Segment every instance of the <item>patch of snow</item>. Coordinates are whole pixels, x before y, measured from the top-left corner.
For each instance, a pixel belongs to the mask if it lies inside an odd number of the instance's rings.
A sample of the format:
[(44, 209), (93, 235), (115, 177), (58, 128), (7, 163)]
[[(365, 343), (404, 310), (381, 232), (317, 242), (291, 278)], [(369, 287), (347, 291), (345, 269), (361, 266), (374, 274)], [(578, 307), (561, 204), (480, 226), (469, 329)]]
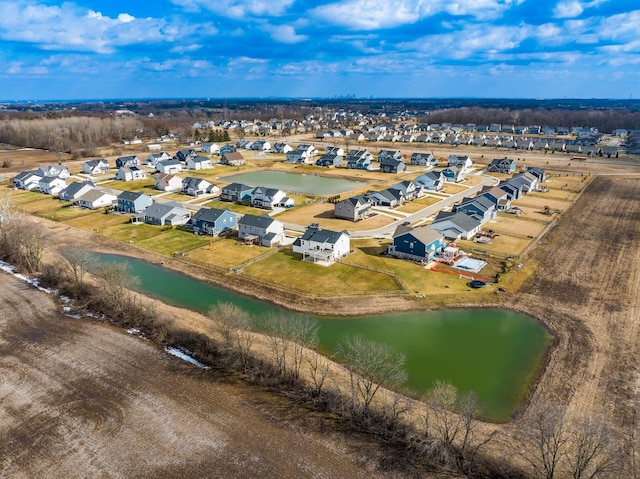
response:
[(48, 294), (55, 294), (57, 291), (40, 286), (39, 281), (34, 278), (29, 278), (22, 274), (15, 272), (15, 268), (7, 263), (0, 261), (0, 270), (6, 272), (23, 281)]
[(208, 370), (210, 367), (203, 364), (198, 361), (188, 354), (186, 354), (191, 352), (189, 351), (171, 347), (165, 347), (165, 352), (179, 358), (196, 366), (202, 369)]

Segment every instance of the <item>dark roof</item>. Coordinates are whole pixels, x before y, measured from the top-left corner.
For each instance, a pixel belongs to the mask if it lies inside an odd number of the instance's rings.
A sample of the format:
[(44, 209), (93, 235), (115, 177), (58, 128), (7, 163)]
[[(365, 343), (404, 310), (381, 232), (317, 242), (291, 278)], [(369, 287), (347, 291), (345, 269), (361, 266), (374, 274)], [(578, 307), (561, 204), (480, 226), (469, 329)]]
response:
[(449, 220), (464, 231), (470, 231), (482, 224), (480, 220), (476, 215), (468, 215), (462, 212), (450, 213), (441, 211), (434, 220), (432, 224), (434, 228), (440, 223)]
[(240, 152), (234, 152), (236, 151), (233, 152), (223, 153), (223, 158), (228, 161), (233, 161), (244, 160), (244, 158)]
[(222, 188), (222, 189), (226, 191), (237, 192), (251, 190), (253, 190), (253, 187), (244, 184), (238, 183), (232, 183), (228, 185)]
[(437, 240), (441, 240), (443, 237), (443, 235), (428, 225), (412, 228), (404, 225), (400, 225), (396, 230), (393, 236), (394, 239), (398, 237), (403, 236), (409, 234), (424, 244), (429, 244)]
[(193, 215), (192, 220), (197, 221), (198, 220), (208, 222), (215, 222), (219, 218), (225, 213), (235, 214), (226, 209), (210, 208), (206, 208), (201, 208)]
[(251, 226), (259, 228), (266, 228), (276, 221), (267, 215), (258, 216), (249, 214), (245, 214), (239, 221), (238, 224), (241, 225)]
[(120, 200), (129, 201), (134, 201), (143, 196), (148, 196), (143, 193), (139, 192), (123, 191), (116, 197)]
[(330, 230), (321, 229), (313, 228), (308, 228), (300, 239), (322, 243), (326, 243), (335, 244), (343, 234), (348, 234), (345, 230), (338, 232)]

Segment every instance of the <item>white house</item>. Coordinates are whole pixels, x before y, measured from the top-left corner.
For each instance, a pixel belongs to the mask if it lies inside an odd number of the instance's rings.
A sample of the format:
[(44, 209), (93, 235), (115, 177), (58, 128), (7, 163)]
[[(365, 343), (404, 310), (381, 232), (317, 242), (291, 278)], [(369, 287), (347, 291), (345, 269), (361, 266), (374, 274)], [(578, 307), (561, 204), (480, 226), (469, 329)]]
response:
[(267, 247), (274, 247), (283, 244), (285, 238), (284, 229), (284, 225), (279, 221), (273, 219), (267, 215), (259, 216), (249, 214), (245, 214), (238, 222), (238, 238), (243, 239), (247, 242), (254, 242)]
[(92, 182), (88, 181), (86, 182), (74, 182), (70, 184), (58, 193), (58, 199), (66, 201), (71, 201), (75, 200), (94, 188), (95, 186)]
[(212, 166), (210, 158), (202, 156), (198, 156), (194, 158), (189, 158), (186, 162), (186, 168), (189, 170), (198, 170), (211, 168)]
[(219, 144), (210, 142), (206, 142), (201, 144), (201, 152), (206, 153), (214, 154), (218, 154), (220, 150)]
[(251, 192), (251, 202), (252, 206), (260, 208), (271, 209), (282, 204), (287, 196), (283, 190), (273, 188), (257, 187)]
[(83, 163), (82, 169), (84, 174), (95, 175), (107, 173), (110, 169), (109, 163), (103, 157), (98, 159), (90, 160)]
[(158, 161), (155, 167), (157, 172), (168, 174), (174, 174), (182, 171), (182, 163), (177, 159), (167, 159), (169, 160)]
[(42, 193), (50, 195), (56, 195), (61, 191), (67, 186), (65, 179), (57, 177), (46, 177), (41, 179), (39, 183), (39, 188)]
[(76, 202), (79, 206), (90, 209), (97, 209), (103, 207), (113, 206), (117, 201), (117, 196), (94, 188), (77, 198)]
[(118, 171), (116, 175), (116, 180), (131, 181), (144, 179), (148, 178), (147, 177), (146, 171), (137, 167), (121, 167)]
[(350, 237), (347, 231), (345, 230), (339, 232), (323, 229), (317, 224), (313, 224), (308, 227), (303, 236), (295, 240), (293, 244), (293, 251), (302, 254), (304, 260), (315, 262), (321, 261), (328, 263), (332, 263), (338, 259), (350, 253)]
[(13, 180), (15, 187), (21, 189), (30, 191), (39, 190), (40, 186), (40, 181), (45, 177), (39, 173), (38, 170), (33, 170), (31, 171), (24, 171), (19, 173)]
[(205, 194), (215, 194), (220, 192), (220, 188), (204, 179), (200, 178), (192, 177), (186, 177), (182, 182), (182, 189), (183, 193), (192, 196), (197, 196)]
[(181, 190), (182, 186), (182, 178), (169, 174), (161, 173), (157, 173), (153, 175), (154, 181), (154, 188), (161, 191), (177, 191)]
[(146, 161), (146, 164), (155, 168), (158, 162), (168, 160), (172, 158), (167, 152), (160, 152), (158, 153), (150, 154)]
[(47, 166), (43, 166), (39, 167), (37, 171), (41, 176), (46, 177), (53, 177), (68, 178), (71, 176), (68, 168), (62, 165), (49, 165)]
[(448, 167), (455, 166), (461, 166), (464, 171), (468, 171), (471, 167), (473, 163), (471, 159), (467, 156), (463, 156), (451, 155), (448, 159)]

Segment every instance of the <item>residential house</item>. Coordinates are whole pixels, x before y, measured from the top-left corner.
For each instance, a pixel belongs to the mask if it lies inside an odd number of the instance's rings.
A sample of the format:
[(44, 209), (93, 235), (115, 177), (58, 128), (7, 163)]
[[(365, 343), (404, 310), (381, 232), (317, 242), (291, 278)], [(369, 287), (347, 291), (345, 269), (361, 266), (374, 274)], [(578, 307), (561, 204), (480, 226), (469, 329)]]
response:
[(468, 215), (462, 212), (448, 212), (440, 211), (431, 224), (432, 228), (440, 233), (446, 238), (456, 241), (460, 239), (464, 239), (469, 240), (479, 232), (482, 226), (482, 221), (477, 215)]
[(236, 151), (236, 149), (234, 145), (230, 144), (227, 144), (220, 147), (219, 154), (222, 155), (226, 153), (232, 153)]
[(166, 160), (160, 161), (156, 163), (156, 171), (167, 174), (174, 174), (182, 171), (182, 164), (180, 160), (173, 158)]
[(290, 152), (294, 149), (289, 145), (285, 143), (275, 143), (273, 147), (273, 152), (276, 153), (285, 154)]
[(499, 183), (498, 187), (507, 193), (507, 196), (510, 201), (518, 200), (523, 194), (523, 184), (518, 184), (512, 183), (509, 181), (503, 181)]
[(71, 176), (68, 168), (62, 165), (49, 165), (45, 166), (41, 166), (36, 170), (40, 176), (45, 177), (57, 177), (65, 179)]
[(160, 226), (174, 226), (185, 225), (191, 217), (190, 211), (176, 204), (170, 203), (154, 203), (146, 209), (144, 213), (145, 217), (145, 223)]
[(516, 161), (512, 159), (504, 158), (502, 159), (493, 159), (487, 168), (487, 172), (493, 172), (500, 173), (509, 174), (514, 172), (516, 168)]
[(404, 194), (399, 190), (389, 188), (381, 191), (375, 191), (369, 192), (365, 195), (371, 202), (373, 206), (384, 206), (392, 208), (403, 205), (405, 200)]
[(111, 207), (117, 202), (117, 196), (107, 192), (93, 188), (75, 199), (75, 202), (78, 206), (89, 209), (96, 209), (104, 207)]
[(495, 206), (498, 211), (506, 211), (510, 209), (511, 203), (508, 193), (504, 190), (497, 186), (493, 186), (483, 191), (478, 197), (484, 197), (490, 200)]
[(316, 159), (315, 165), (321, 167), (328, 167), (326, 168), (334, 167), (338, 167), (342, 165), (343, 161), (343, 156), (333, 153), (324, 153), (317, 161)]
[(221, 153), (221, 158), (220, 163), (224, 165), (233, 166), (240, 166), (244, 165), (245, 161), (241, 153), (235, 151), (233, 152), (229, 152)]
[(65, 187), (65, 188), (58, 193), (58, 199), (66, 201), (71, 201), (75, 200), (95, 187), (95, 185), (89, 181), (84, 182), (73, 182)]
[(153, 204), (153, 198), (146, 194), (139, 192), (124, 191), (117, 196), (117, 210), (127, 213), (138, 214), (144, 212), (147, 208)]
[(325, 150), (326, 155), (327, 154), (334, 154), (340, 156), (344, 156), (345, 153), (343, 148), (334, 146), (327, 146)]
[(465, 198), (458, 204), (454, 205), (453, 212), (461, 212), (470, 215), (476, 215), (480, 218), (482, 223), (495, 219), (497, 212), (497, 205), (490, 198), (480, 195), (480, 196)]
[(443, 250), (446, 245), (444, 235), (430, 226), (410, 227), (411, 226), (399, 225), (393, 235), (393, 241), (388, 249), (388, 253), (393, 256), (400, 258), (404, 258), (424, 263), (432, 261), (437, 253)]
[(226, 209), (210, 208), (203, 207), (198, 210), (191, 218), (188, 223), (188, 227), (197, 234), (216, 236), (224, 231), (237, 229), (238, 215)]
[(153, 175), (154, 181), (154, 188), (161, 191), (177, 191), (181, 190), (182, 186), (182, 178), (169, 174), (161, 173), (157, 173)]
[(532, 173), (527, 171), (514, 176), (508, 180), (509, 183), (517, 185), (522, 185), (522, 193), (528, 193), (534, 191), (538, 189), (539, 182), (539, 178)]
[(461, 166), (465, 170), (470, 169), (472, 165), (472, 161), (468, 156), (464, 156), (450, 155), (448, 159), (448, 167), (455, 166)]
[(141, 164), (139, 157), (136, 155), (129, 155), (127, 156), (120, 157), (116, 159), (116, 168), (121, 169), (119, 168), (128, 167), (126, 168), (137, 167)]
[(442, 170), (442, 174), (446, 182), (452, 182), (456, 183), (464, 180), (465, 176), (465, 172), (462, 166), (457, 165), (455, 166), (448, 167)]
[(214, 154), (218, 154), (220, 151), (220, 147), (217, 143), (207, 142), (201, 144), (201, 152), (206, 153)]
[(434, 155), (430, 153), (422, 153), (416, 152), (411, 155), (410, 163), (411, 165), (432, 167), (434, 166), (438, 166), (438, 162)]
[(336, 218), (345, 219), (352, 221), (356, 221), (368, 218), (371, 211), (372, 202), (368, 198), (363, 195), (358, 195), (335, 203), (334, 208), (334, 215)]
[(406, 166), (403, 158), (397, 159), (389, 157), (385, 157), (380, 160), (380, 171), (384, 173), (398, 173), (402, 172), (406, 170)]
[(254, 207), (268, 209), (273, 209), (274, 207), (281, 206), (287, 195), (283, 190), (273, 188), (261, 187), (256, 187), (251, 194), (251, 205)]
[(115, 178), (118, 180), (128, 181), (132, 181), (146, 179), (147, 175), (146, 171), (137, 167), (133, 166), (131, 167), (123, 167), (119, 168)]
[(260, 245), (268, 247), (274, 247), (283, 244), (285, 236), (283, 223), (272, 218), (267, 215), (259, 216), (249, 214), (245, 214), (238, 222), (238, 238), (243, 239), (248, 242), (254, 242)]
[(174, 158), (182, 162), (186, 162), (189, 158), (194, 158), (199, 155), (198, 154), (194, 149), (184, 149), (176, 152), (174, 156)]
[(198, 196), (206, 194), (215, 194), (220, 192), (220, 188), (217, 186), (204, 179), (195, 177), (187, 177), (182, 180), (182, 192), (187, 195), (192, 196)]
[(207, 169), (212, 167), (211, 160), (210, 158), (202, 156), (198, 156), (194, 158), (189, 158), (186, 162), (186, 168), (189, 170), (198, 170)]
[(403, 158), (401, 153), (397, 150), (380, 150), (377, 158), (380, 163), (383, 159), (387, 159), (389, 158), (397, 160), (401, 160)]
[(90, 160), (83, 163), (82, 167), (83, 173), (91, 175), (96, 175), (103, 174), (109, 172), (110, 168), (109, 164), (106, 159), (102, 158)]
[(417, 177), (413, 180), (417, 185), (421, 186), (423, 190), (436, 191), (441, 191), (444, 185), (445, 178), (442, 171), (431, 171)]
[(220, 200), (238, 203), (250, 203), (251, 199), (251, 194), (254, 188), (250, 186), (239, 183), (232, 183), (221, 188)]
[(45, 177), (36, 170), (30, 170), (21, 172), (14, 177), (13, 182), (15, 187), (21, 189), (30, 191), (39, 190), (40, 186), (40, 181)]
[(62, 178), (58, 177), (45, 177), (40, 180), (39, 185), (39, 189), (42, 193), (50, 195), (56, 195), (66, 187), (66, 180)]
[(546, 172), (544, 169), (537, 167), (531, 167), (527, 169), (526, 173), (528, 173), (534, 176), (538, 179), (538, 185), (546, 181)]
[(321, 261), (327, 263), (333, 263), (338, 259), (349, 254), (350, 250), (350, 234), (345, 230), (339, 232), (322, 229), (319, 224), (313, 224), (308, 226), (304, 234), (293, 243), (293, 251), (303, 255), (303, 260), (310, 260), (314, 262)]
[(411, 201), (420, 197), (423, 196), (423, 191), (422, 187), (418, 185), (414, 182), (410, 180), (406, 180), (401, 182), (393, 184), (389, 189), (394, 189), (402, 192), (405, 201)]
[(353, 150), (347, 153), (347, 168), (351, 169), (372, 170), (373, 168), (372, 163), (373, 155), (366, 150)]
[(263, 140), (259, 140), (252, 143), (250, 150), (262, 151), (270, 151), (271, 149), (271, 144), (269, 141)]
[(168, 160), (172, 158), (168, 153), (164, 152), (161, 152), (149, 155), (148, 160), (147, 158), (146, 164), (155, 168), (157, 163), (163, 161)]

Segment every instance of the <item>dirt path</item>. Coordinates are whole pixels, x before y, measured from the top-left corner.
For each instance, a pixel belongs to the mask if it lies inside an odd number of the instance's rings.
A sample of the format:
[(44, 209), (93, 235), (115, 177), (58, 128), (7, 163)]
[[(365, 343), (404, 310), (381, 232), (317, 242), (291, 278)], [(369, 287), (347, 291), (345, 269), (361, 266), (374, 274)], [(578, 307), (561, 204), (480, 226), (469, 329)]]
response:
[(214, 372), (204, 372), (166, 354), (140, 339), (107, 324), (63, 316), (50, 297), (4, 273), (0, 273), (0, 414), (0, 476), (16, 478), (155, 477), (273, 477), (288, 478), (311, 477), (405, 477), (397, 471), (378, 471), (380, 449), (363, 437), (339, 432), (331, 421), (272, 394), (224, 378)]

